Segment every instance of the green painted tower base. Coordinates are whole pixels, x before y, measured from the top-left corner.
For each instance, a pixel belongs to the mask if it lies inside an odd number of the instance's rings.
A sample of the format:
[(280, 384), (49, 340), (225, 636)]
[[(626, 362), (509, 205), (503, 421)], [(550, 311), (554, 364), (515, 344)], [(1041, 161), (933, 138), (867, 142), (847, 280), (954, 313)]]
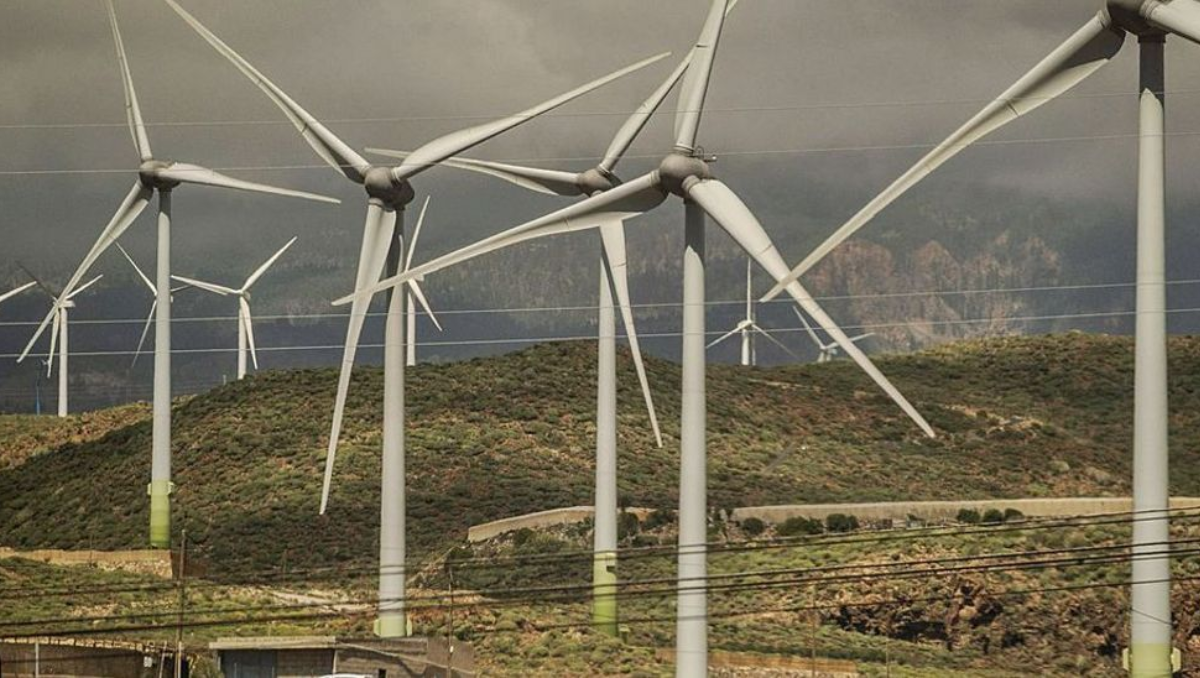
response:
[(374, 631), (375, 635), (381, 638), (397, 638), (406, 637), (411, 635), (411, 630), (406, 613), (402, 612), (388, 612), (390, 613), (381, 614), (374, 624)]
[(1181, 653), (1168, 644), (1156, 644), (1148, 643), (1133, 646), (1126, 652), (1123, 661), (1125, 667), (1133, 678), (1169, 678), (1181, 669)]
[(150, 545), (154, 548), (170, 548), (170, 497), (174, 488), (174, 484), (167, 480), (152, 481), (147, 488), (151, 503), (150, 512)]
[(593, 585), (594, 589), (593, 614), (593, 623), (596, 629), (603, 633), (616, 637), (619, 633), (618, 623), (617, 580), (616, 568), (617, 564), (617, 554), (613, 552), (602, 552), (594, 555)]

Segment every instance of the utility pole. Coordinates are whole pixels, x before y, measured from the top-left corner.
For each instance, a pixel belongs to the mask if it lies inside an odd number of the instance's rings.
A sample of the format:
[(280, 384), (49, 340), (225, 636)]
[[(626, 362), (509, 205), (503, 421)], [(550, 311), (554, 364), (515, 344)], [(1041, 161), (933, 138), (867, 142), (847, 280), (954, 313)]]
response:
[(179, 606), (178, 623), (176, 637), (176, 644), (174, 678), (182, 678), (183, 644), (183, 630), (186, 601), (186, 555), (187, 537), (186, 527), (181, 530), (181, 544), (179, 564)]

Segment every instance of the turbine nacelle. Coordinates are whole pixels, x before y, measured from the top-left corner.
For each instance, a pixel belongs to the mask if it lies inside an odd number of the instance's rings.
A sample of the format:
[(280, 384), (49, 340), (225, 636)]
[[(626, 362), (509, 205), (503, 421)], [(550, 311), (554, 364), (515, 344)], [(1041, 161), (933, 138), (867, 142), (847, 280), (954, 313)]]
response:
[(151, 159), (141, 163), (138, 170), (139, 180), (142, 185), (149, 189), (168, 191), (180, 185), (181, 181), (171, 178), (162, 177), (162, 173), (172, 167), (176, 163)]
[(1113, 29), (1128, 32), (1140, 36), (1163, 34), (1161, 30), (1148, 23), (1146, 19), (1151, 11), (1161, 4), (1156, 0), (1107, 0), (1105, 8), (1100, 14), (1103, 20), (1110, 24)]
[(709, 165), (704, 159), (677, 152), (673, 152), (662, 161), (657, 171), (658, 179), (663, 190), (681, 197), (687, 199), (688, 195), (687, 191), (694, 183), (714, 178)]
[(614, 173), (598, 167), (579, 174), (576, 180), (577, 185), (583, 195), (590, 196), (611, 190), (621, 183)]
[(380, 201), (385, 205), (393, 208), (405, 206), (415, 198), (415, 192), (406, 178), (396, 178), (394, 170), (383, 167), (372, 167), (364, 174), (363, 185), (370, 198)]

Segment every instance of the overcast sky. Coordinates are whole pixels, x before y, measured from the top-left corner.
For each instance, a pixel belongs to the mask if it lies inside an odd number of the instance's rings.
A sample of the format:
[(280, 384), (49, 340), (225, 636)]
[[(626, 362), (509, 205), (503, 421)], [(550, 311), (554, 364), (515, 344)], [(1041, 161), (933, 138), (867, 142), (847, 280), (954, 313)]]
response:
[[(1101, 3), (1090, 0), (744, 0), (727, 23), (700, 137), (701, 145), (721, 156), (716, 172), (744, 196), (793, 261), (801, 257), (793, 232), (802, 219), (813, 242), (834, 228), (935, 144), (1092, 17)], [(514, 112), (656, 52), (671, 50), (674, 56), (474, 150), (476, 156), (578, 170), (592, 166), (625, 115), (647, 96), (692, 44), (707, 11), (707, 0), (272, 0), (180, 0), (191, 12), (354, 147), (378, 146), (411, 149), (442, 133)], [(348, 292), (361, 233), (363, 193), (320, 162), (266, 97), (163, 4), (153, 0), (115, 0), (123, 35), (156, 156), (224, 168), (241, 177), (339, 196), (341, 207), (189, 187), (176, 191), (175, 270), (240, 277), (291, 235), (301, 236), (288, 261), (338, 267)], [(0, 32), (0, 222), (0, 275), (16, 280), (18, 259), (63, 276), (76, 264), (128, 189), (137, 162), (124, 121), (119, 73), (103, 0), (5, 0)], [(1135, 198), (1137, 51), (1132, 37), (1115, 63), (1069, 94), (990, 138), (1004, 143), (972, 147), (912, 192), (916, 196), (999, 187), (1070, 204), (1101, 203), (1129, 215)], [(449, 169), (433, 169), (414, 180), (419, 195), (435, 196), (418, 258), (427, 258), (560, 206), (563, 202)], [(1193, 158), (1199, 158), (1200, 48), (1176, 38), (1168, 42), (1169, 129), (1178, 134), (1169, 144), (1171, 205), (1190, 209), (1198, 188)], [(653, 167), (670, 144), (670, 100), (618, 170), (628, 178)], [(681, 230), (676, 202), (635, 224), (634, 240)], [(152, 266), (153, 226), (149, 210), (124, 240), (135, 254)], [(887, 211), (869, 229), (886, 227)], [(294, 169), (236, 171), (261, 166)]]

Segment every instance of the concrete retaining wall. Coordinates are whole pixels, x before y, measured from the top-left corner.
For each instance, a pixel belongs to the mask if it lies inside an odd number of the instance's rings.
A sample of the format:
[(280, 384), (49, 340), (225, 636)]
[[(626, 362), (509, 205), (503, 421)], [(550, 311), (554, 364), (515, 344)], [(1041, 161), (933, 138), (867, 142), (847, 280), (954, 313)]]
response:
[[(555, 509), (503, 519), (470, 527), (468, 531), (468, 542), (485, 541), (500, 535), (522, 529), (538, 529), (575, 524), (592, 519), (594, 515), (594, 508), (590, 506), (578, 506), (569, 508)], [(652, 509), (638, 508), (630, 508), (626, 510), (637, 515), (643, 521)]]
[[(982, 513), (988, 509), (1015, 509), (1029, 517), (1052, 517), (1081, 516), (1131, 512), (1133, 500), (1125, 498), (1066, 498), (1002, 499), (876, 503), (792, 505), (747, 507), (734, 509), (732, 517), (735, 522), (755, 517), (767, 523), (780, 523), (792, 517), (803, 517), (823, 520), (831, 514), (839, 513), (852, 515), (861, 520), (903, 520), (912, 515), (924, 520), (953, 520), (960, 509), (973, 509)], [(1171, 500), (1171, 507), (1178, 510), (1200, 508), (1200, 498), (1178, 497)]]

